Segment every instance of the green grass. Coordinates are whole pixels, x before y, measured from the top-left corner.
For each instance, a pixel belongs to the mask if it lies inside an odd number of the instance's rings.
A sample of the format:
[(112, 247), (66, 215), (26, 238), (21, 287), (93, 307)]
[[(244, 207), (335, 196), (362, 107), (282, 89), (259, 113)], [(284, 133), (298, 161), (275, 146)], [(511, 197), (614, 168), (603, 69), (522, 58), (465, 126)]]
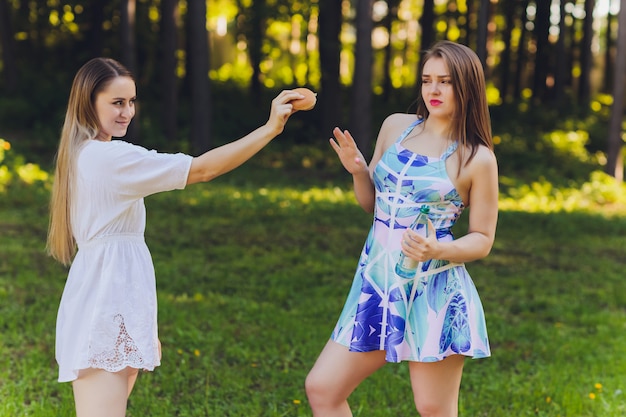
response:
[[(129, 404), (128, 416), (311, 416), (303, 388), (305, 376), (326, 341), (342, 307), (372, 217), (358, 208), (343, 175), (341, 187), (335, 189), (328, 177), (322, 185), (307, 184), (289, 185), (293, 180), (266, 181), (253, 165), (210, 183), (147, 198), (148, 220), (146, 238), (154, 259), (158, 283), (160, 336), (163, 344), (163, 364), (154, 372), (141, 374)], [(558, 416), (577, 417), (614, 417), (626, 415), (626, 292), (623, 285), (626, 262), (626, 213), (609, 216), (591, 212), (549, 213), (502, 211), (493, 252), (486, 259), (468, 264), (485, 306), (493, 356), (487, 360), (467, 360), (461, 389), (460, 415), (464, 417)], [(54, 325), (66, 271), (43, 253), (47, 223), (47, 190), (37, 185), (9, 187), (0, 197), (0, 416), (70, 416), (73, 412), (72, 385), (56, 383), (57, 369), (54, 359)], [(362, 384), (349, 400), (355, 416), (415, 416), (406, 364), (388, 365)]]

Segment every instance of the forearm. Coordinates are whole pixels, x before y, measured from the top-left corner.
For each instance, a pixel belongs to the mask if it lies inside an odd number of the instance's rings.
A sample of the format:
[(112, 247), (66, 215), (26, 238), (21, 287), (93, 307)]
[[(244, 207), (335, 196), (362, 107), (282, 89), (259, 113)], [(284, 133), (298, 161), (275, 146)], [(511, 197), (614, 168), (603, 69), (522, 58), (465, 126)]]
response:
[(435, 258), (459, 263), (468, 262), (484, 258), (490, 253), (494, 239), (480, 232), (472, 232), (453, 241), (449, 242), (439, 242), (438, 252)]
[(364, 211), (370, 213), (374, 211), (375, 195), (375, 190), (368, 170), (357, 174), (353, 174), (353, 183), (355, 195), (357, 201)]
[(191, 184), (199, 182), (207, 182), (236, 168), (241, 165), (257, 153), (278, 134), (267, 125), (263, 125), (242, 138), (209, 151), (193, 159), (188, 179), (187, 184)]

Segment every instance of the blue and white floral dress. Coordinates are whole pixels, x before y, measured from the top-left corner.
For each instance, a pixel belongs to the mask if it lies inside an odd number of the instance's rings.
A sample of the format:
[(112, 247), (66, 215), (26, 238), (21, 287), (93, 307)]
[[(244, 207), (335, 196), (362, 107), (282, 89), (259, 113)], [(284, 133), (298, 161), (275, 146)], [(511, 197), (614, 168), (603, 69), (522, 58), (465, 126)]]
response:
[(405, 148), (401, 143), (421, 120), (411, 124), (384, 154), (374, 170), (374, 183), (376, 191), (376, 203), (373, 224), (362, 251), (352, 286), (340, 317), (330, 338), (356, 352), (385, 350), (387, 362), (413, 361), (434, 362), (455, 354), (478, 358), (489, 357), (490, 353), (483, 308), (475, 286), (464, 265), (443, 260), (433, 260), (421, 263), (414, 278), (404, 279), (395, 273), (395, 265), (401, 252), (402, 235), (416, 217), (421, 206), (425, 204), (430, 208), (429, 217), (437, 231), (437, 237), (441, 242), (454, 240), (451, 228), (462, 213), (464, 205), (446, 171), (446, 159), (457, 150), (458, 142), (453, 143), (439, 159), (417, 154)]

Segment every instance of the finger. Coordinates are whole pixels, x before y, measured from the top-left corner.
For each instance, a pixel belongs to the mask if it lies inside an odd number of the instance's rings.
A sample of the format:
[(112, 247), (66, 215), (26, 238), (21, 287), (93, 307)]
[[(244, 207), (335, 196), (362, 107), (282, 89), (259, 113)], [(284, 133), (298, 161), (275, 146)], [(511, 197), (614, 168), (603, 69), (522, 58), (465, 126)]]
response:
[(356, 142), (351, 134), (348, 130), (344, 130), (343, 135), (344, 133), (345, 138), (352, 144), (356, 147)]
[(283, 90), (275, 99), (278, 105), (279, 104), (285, 104), (297, 99), (304, 98), (302, 94), (295, 92), (291, 90)]
[(341, 144), (341, 142), (345, 142), (345, 137), (342, 131), (337, 127), (336, 126), (333, 130), (333, 134), (337, 141), (338, 142)]

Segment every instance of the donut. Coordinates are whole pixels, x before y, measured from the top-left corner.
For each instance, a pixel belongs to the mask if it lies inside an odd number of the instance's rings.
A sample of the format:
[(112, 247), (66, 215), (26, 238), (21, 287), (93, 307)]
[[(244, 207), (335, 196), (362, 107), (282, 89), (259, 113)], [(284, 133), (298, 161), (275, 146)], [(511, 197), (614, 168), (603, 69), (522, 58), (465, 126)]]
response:
[(313, 109), (316, 103), (316, 93), (307, 88), (300, 87), (292, 89), (292, 91), (302, 94), (305, 98), (292, 100), (291, 103), (293, 106), (294, 111), (302, 110), (305, 111)]

